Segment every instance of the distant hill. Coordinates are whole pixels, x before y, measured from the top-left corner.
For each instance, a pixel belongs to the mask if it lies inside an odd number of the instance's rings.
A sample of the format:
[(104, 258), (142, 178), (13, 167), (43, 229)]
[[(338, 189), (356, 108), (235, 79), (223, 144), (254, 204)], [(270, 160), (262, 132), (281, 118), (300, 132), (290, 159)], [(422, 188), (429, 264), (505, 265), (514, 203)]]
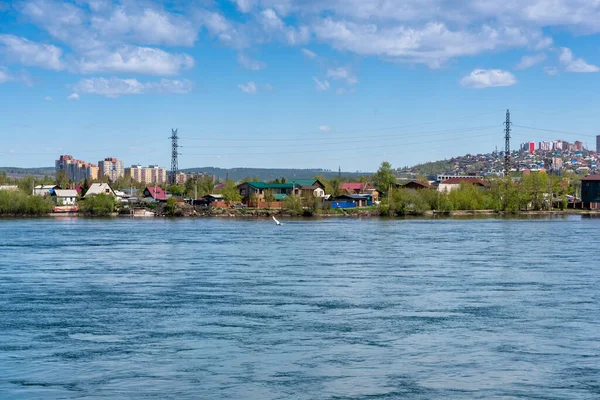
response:
[[(202, 172), (208, 174), (212, 174), (223, 180), (228, 176), (230, 180), (238, 181), (248, 177), (256, 177), (262, 181), (268, 181), (283, 177), (288, 180), (297, 179), (309, 179), (319, 175), (323, 176), (328, 179), (338, 176), (338, 171), (325, 170), (321, 169), (278, 169), (256, 168), (234, 168), (228, 169), (209, 167), (202, 167), (200, 168), (194, 168), (182, 169), (181, 171), (186, 173), (193, 172)], [(350, 178), (372, 175), (374, 173), (364, 172), (346, 172), (342, 171), (340, 175)]]
[(0, 167), (0, 173), (5, 172), (8, 177), (20, 177), (28, 175), (39, 177), (43, 177), (46, 175), (51, 176), (55, 175), (55, 167), (42, 167), (30, 168), (8, 167)]

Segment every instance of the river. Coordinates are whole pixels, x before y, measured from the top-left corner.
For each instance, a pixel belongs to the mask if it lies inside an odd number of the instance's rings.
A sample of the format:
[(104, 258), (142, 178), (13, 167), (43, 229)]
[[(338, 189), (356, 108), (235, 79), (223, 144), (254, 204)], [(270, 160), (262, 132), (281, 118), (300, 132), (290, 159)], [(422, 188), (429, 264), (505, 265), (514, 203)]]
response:
[(178, 399), (351, 399), (375, 398), (432, 399), (600, 399), (600, 219), (571, 216), (537, 219), (491, 219), (402, 220), (362, 219), (285, 220), (281, 227), (268, 220), (210, 219), (163, 220), (99, 219), (0, 219), (0, 398), (17, 399), (137, 398)]

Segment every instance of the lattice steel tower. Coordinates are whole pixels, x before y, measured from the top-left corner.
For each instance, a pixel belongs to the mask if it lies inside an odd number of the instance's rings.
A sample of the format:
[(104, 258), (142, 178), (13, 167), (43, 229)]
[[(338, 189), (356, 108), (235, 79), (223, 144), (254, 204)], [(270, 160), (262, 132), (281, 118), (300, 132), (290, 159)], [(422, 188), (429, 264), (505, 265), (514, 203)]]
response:
[(505, 146), (504, 169), (504, 176), (508, 176), (510, 169), (510, 135), (511, 129), (510, 112), (507, 108), (506, 114), (505, 129)]
[(170, 138), (172, 141), (172, 154), (171, 169), (169, 177), (169, 184), (176, 184), (176, 179), (178, 172), (178, 133), (178, 129), (172, 129), (172, 135)]

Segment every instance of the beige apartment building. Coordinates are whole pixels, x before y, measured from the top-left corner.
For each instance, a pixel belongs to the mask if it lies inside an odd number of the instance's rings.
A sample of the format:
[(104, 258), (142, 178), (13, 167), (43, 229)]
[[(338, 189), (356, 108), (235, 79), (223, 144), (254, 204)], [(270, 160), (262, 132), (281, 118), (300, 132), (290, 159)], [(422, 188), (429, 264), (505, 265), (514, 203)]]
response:
[(72, 155), (61, 155), (58, 160), (55, 161), (55, 166), (56, 172), (64, 171), (66, 178), (72, 182), (79, 182), (88, 179), (93, 180), (98, 179), (99, 169), (97, 165), (85, 162), (86, 161), (74, 159)]
[(133, 181), (149, 184), (157, 183), (160, 184), (166, 182), (166, 168), (162, 168), (156, 165), (150, 165), (147, 167), (143, 167), (140, 165), (133, 165), (129, 168), (125, 168), (124, 173), (126, 177), (131, 177)]
[(106, 158), (103, 160), (98, 162), (98, 166), (99, 170), (98, 177), (102, 178), (106, 176), (112, 181), (115, 181), (122, 177), (124, 173), (123, 166), (123, 162), (115, 158)]

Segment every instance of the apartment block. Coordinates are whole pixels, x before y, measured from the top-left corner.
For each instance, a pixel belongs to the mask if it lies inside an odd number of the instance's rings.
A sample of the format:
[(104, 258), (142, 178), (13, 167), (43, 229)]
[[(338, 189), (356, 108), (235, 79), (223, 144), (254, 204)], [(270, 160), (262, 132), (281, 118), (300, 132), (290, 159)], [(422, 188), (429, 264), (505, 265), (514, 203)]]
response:
[(162, 168), (157, 165), (150, 165), (147, 167), (143, 167), (140, 165), (133, 165), (129, 168), (125, 168), (124, 173), (126, 177), (131, 177), (133, 181), (149, 184), (158, 183), (158, 184), (166, 182), (166, 168)]
[(72, 182), (79, 182), (83, 180), (89, 179), (93, 180), (98, 179), (99, 169), (97, 165), (85, 162), (85, 161), (76, 159), (70, 155), (61, 155), (58, 160), (55, 161), (55, 168), (56, 172), (64, 171), (66, 178)]
[(124, 173), (123, 166), (123, 162), (115, 158), (106, 158), (103, 160), (98, 162), (99, 174), (99, 178), (108, 177), (111, 181), (115, 181), (122, 177)]

